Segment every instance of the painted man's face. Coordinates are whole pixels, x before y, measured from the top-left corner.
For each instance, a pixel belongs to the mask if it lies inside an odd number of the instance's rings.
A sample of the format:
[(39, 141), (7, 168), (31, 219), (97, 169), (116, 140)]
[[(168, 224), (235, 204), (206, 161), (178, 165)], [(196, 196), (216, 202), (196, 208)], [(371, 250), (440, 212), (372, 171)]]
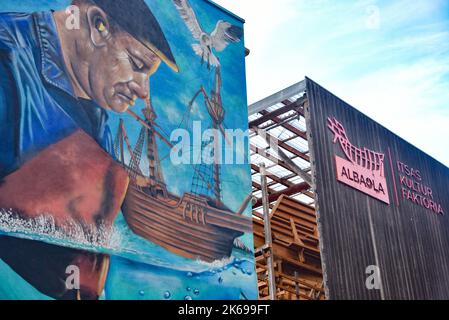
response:
[(100, 106), (106, 109), (110, 109), (116, 112), (126, 112), (130, 106), (133, 106), (137, 98), (146, 99), (149, 94), (149, 78), (159, 67), (161, 60), (149, 49), (137, 40), (127, 33), (122, 31), (116, 31), (108, 40), (103, 47), (96, 48), (89, 60), (90, 64), (88, 78), (90, 89), (91, 98), (95, 100)]

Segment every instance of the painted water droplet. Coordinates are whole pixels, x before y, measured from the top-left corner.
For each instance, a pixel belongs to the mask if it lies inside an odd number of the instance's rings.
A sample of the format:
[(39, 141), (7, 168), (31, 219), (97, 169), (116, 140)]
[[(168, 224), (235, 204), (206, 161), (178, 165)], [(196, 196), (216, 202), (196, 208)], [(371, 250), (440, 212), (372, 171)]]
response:
[(187, 295), (188, 296), (185, 296), (184, 300), (193, 300), (192, 297)]
[(171, 295), (172, 294), (168, 291), (167, 290), (164, 294), (164, 298), (166, 299), (170, 299)]
[(195, 295), (199, 295), (200, 292), (199, 289), (194, 289), (194, 293)]
[(192, 272), (188, 272), (187, 275), (187, 277), (192, 277), (193, 276)]
[(145, 293), (142, 289), (140, 292), (139, 290), (139, 295), (144, 296), (145, 294)]
[(240, 268), (243, 274), (253, 275), (251, 274), (255, 271), (253, 271), (255, 267), (253, 263), (249, 261), (242, 261), (240, 265)]
[(188, 287), (187, 286), (186, 291), (191, 291), (191, 289), (192, 288)]

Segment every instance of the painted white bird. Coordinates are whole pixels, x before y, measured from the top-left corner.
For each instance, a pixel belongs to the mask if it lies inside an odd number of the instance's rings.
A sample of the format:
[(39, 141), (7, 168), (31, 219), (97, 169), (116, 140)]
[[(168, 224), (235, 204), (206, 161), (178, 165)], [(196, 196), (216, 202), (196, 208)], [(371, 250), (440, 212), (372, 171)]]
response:
[(221, 53), (231, 42), (235, 43), (240, 41), (243, 35), (243, 29), (226, 21), (220, 20), (217, 23), (214, 31), (209, 34), (203, 31), (194, 11), (187, 0), (172, 0), (175, 6), (195, 39), (200, 42), (191, 45), (195, 53), (202, 58), (202, 63), (206, 61), (208, 68), (211, 66), (219, 66), (220, 62), (216, 55), (214, 54), (213, 49)]

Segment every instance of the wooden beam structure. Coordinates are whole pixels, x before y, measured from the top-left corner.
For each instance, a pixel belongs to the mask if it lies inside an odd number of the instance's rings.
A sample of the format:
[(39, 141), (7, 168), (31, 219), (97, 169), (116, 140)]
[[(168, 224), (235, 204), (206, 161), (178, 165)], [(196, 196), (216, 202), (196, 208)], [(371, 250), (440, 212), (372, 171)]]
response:
[[(289, 196), (292, 195), (304, 192), (304, 191), (309, 189), (310, 187), (308, 183), (302, 182), (304, 183), (296, 184), (284, 190), (276, 192), (270, 194), (268, 198), (270, 203), (276, 201), (283, 195)], [(259, 207), (263, 204), (260, 198), (254, 205), (254, 207)]]
[[(314, 205), (315, 197), (311, 186), (310, 157), (304, 113), (304, 109), (308, 104), (307, 95), (302, 91), (294, 91), (293, 88), (304, 89), (297, 85), (253, 105), (249, 121), (250, 129), (252, 133), (250, 137), (251, 161), (253, 194), (255, 199), (253, 203), (253, 214), (257, 280), (260, 300), (278, 299), (283, 300), (320, 300), (325, 299), (316, 217)], [(271, 240), (267, 242), (265, 229), (268, 224), (270, 228)], [(264, 203), (263, 194), (270, 212), (267, 222), (267, 205), (262, 209)], [(266, 184), (261, 183), (261, 174), (266, 173)], [(277, 291), (275, 296), (270, 295), (270, 288)], [(269, 274), (274, 279), (275, 283), (271, 283)], [(265, 164), (267, 168), (261, 168), (261, 164)]]
[(316, 217), (314, 208), (284, 195), (280, 195), (270, 215), (271, 235), (272, 240), (268, 246), (265, 241), (265, 215), (257, 214), (253, 217), (254, 227), (254, 235), (256, 250), (256, 268), (259, 284), (259, 298), (265, 301), (270, 293), (268, 275), (269, 258), (274, 262), (276, 299), (285, 300), (325, 300), (323, 285), (323, 274), (321, 266), (321, 262)]
[[(262, 206), (259, 163), (266, 161), (267, 165), (267, 176), (271, 181), (267, 183), (270, 204), (274, 203), (282, 193), (300, 200), (301, 197), (306, 204), (314, 204), (314, 195), (311, 189), (310, 160), (306, 130), (305, 126), (304, 109), (308, 103), (306, 93), (293, 91), (294, 87), (302, 90), (303, 86), (294, 86), (280, 94), (276, 94), (277, 99), (262, 100), (275, 105), (256, 103), (258, 112), (251, 115), (249, 121), (250, 128), (253, 133), (250, 138), (251, 162), (253, 181), (253, 192), (257, 198), (253, 208), (260, 210)], [(285, 97), (287, 92), (293, 95), (290, 97)], [(280, 96), (284, 99), (279, 100)]]

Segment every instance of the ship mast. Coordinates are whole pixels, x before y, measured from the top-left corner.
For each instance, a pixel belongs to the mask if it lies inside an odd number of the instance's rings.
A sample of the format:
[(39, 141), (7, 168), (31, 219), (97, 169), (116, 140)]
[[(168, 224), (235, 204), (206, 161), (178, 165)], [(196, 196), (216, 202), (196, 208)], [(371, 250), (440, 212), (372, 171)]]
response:
[[(202, 85), (189, 104), (191, 106), (196, 98), (201, 94), (203, 94), (206, 107), (209, 114), (213, 122), (213, 127), (216, 132), (221, 132), (225, 139), (225, 131), (223, 126), (223, 122), (225, 113), (223, 107), (221, 96), (221, 89), (222, 83), (220, 66), (217, 66), (215, 73), (214, 89), (211, 92), (210, 97)], [(221, 170), (219, 162), (216, 152), (220, 153), (220, 144), (218, 141), (219, 138), (217, 134), (213, 139), (214, 148), (214, 161), (212, 173), (213, 185), (210, 189), (212, 189), (215, 203), (219, 207), (222, 203), (221, 195), (222, 197), (221, 182)], [(207, 170), (204, 168), (205, 164), (200, 164), (200, 168), (196, 168), (193, 183), (194, 186), (201, 187), (201, 184), (197, 185), (199, 180), (204, 180), (204, 174)], [(202, 149), (208, 144), (203, 142)]]
[(147, 123), (149, 127), (147, 129), (147, 156), (149, 164), (149, 172), (150, 186), (153, 188), (157, 187), (160, 183), (164, 184), (162, 173), (157, 145), (157, 141), (156, 141), (154, 124), (157, 117), (152, 107), (150, 98), (146, 98), (146, 106), (143, 112)]
[[(214, 178), (214, 194), (217, 206), (221, 203), (221, 197), (220, 174), (221, 174), (220, 170), (220, 166), (217, 162), (217, 160), (215, 157), (216, 155), (214, 154), (215, 161), (214, 162), (214, 168), (213, 172)], [(213, 141), (214, 145), (214, 152), (217, 152), (217, 150), (220, 146), (220, 145), (217, 140), (219, 136), (215, 136)], [(215, 122), (214, 124), (214, 129), (218, 131), (218, 124), (217, 126)]]
[[(157, 117), (152, 107), (150, 99), (145, 100), (146, 106), (142, 111), (144, 119), (131, 110), (126, 112), (143, 126), (134, 150), (132, 150), (130, 142), (126, 132), (123, 119), (120, 119), (119, 127), (114, 146), (116, 157), (129, 172), (131, 180), (136, 183), (137, 175), (142, 176), (138, 183), (140, 187), (149, 187), (151, 191), (155, 193), (159, 192), (166, 193), (166, 188), (160, 164), (160, 160), (158, 152), (156, 136), (160, 137), (162, 141), (170, 147), (174, 146), (155, 128), (159, 126), (155, 121)], [(145, 143), (147, 141), (147, 148), (146, 152), (148, 160), (149, 170), (149, 176), (145, 178), (140, 168), (141, 157)], [(129, 165), (125, 165), (124, 152), (124, 141), (126, 144), (130, 157)]]
[[(215, 77), (215, 88), (212, 92), (212, 102), (206, 95), (206, 103), (208, 107), (209, 112), (213, 119), (215, 132), (218, 132), (219, 128), (221, 127), (224, 120), (224, 111), (222, 103), (221, 94), (221, 88), (222, 84), (221, 75), (221, 71), (220, 66), (217, 66)], [(215, 184), (214, 189), (215, 197), (217, 204), (221, 204), (221, 198), (220, 175), (220, 167), (218, 163), (218, 159), (215, 159), (214, 164), (214, 180)], [(214, 147), (214, 152), (217, 152), (217, 148), (221, 146), (217, 141), (219, 137), (217, 135), (214, 139), (215, 149)]]

